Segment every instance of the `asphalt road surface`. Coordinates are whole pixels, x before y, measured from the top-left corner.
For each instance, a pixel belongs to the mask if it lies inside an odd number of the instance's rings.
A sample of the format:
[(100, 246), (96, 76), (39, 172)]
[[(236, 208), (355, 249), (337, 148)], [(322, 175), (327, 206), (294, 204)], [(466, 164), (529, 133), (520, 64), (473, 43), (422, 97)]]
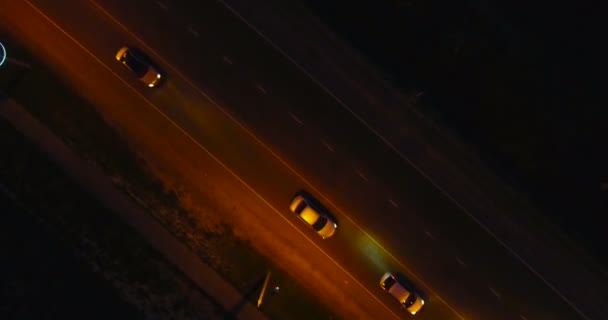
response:
[[(28, 26), (20, 25), (36, 48), (62, 62), (66, 73), (81, 73), (82, 81), (97, 82), (101, 93), (109, 86), (129, 86), (137, 91), (117, 90), (105, 98), (108, 103), (120, 101), (124, 109), (138, 104), (140, 126), (148, 124), (146, 113), (161, 113), (171, 119), (164, 126), (178, 126), (214, 159), (268, 205), (267, 218), (278, 233), (304, 234), (311, 251), (356, 284), (344, 289), (343, 294), (365, 308), (373, 318), (382, 319), (410, 317), (378, 286), (379, 277), (387, 270), (402, 272), (427, 296), (427, 305), (416, 317), (424, 319), (585, 319), (584, 315), (529, 270), (491, 236), (448, 200), (416, 170), (406, 164), (354, 118), (246, 26), (215, 1), (204, 1), (193, 8), (187, 0), (169, 2), (108, 0), (101, 2), (68, 0), (62, 1), (39, 0), (29, 2), (12, 1), (0, 8), (6, 28), (34, 19), (46, 19), (49, 23), (46, 29), (28, 33)], [(322, 240), (293, 216), (287, 209), (288, 202), (298, 189), (305, 189), (318, 197), (337, 218), (340, 227), (333, 238)], [(114, 54), (123, 45), (140, 47), (158, 63), (165, 75), (164, 84), (152, 90), (139, 83), (129, 71), (114, 60)], [(161, 125), (150, 122), (160, 132), (166, 129)]]

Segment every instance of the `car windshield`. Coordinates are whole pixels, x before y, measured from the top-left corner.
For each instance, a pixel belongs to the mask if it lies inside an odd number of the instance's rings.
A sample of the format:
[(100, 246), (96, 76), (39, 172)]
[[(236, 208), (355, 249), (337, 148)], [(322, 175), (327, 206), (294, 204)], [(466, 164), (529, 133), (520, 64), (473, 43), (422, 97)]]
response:
[(327, 222), (327, 218), (323, 217), (324, 216), (319, 216), (319, 217), (315, 223), (311, 226), (315, 229), (313, 230), (319, 231), (325, 226)]
[(410, 294), (404, 303), (404, 305), (407, 309), (408, 308), (413, 305), (417, 298), (418, 297), (414, 294)]
[(132, 53), (127, 51), (126, 55), (125, 56), (125, 63), (137, 76), (141, 78), (142, 77), (147, 73), (148, 69), (148, 68), (147, 64), (142, 61)]
[(396, 280), (392, 277), (388, 277), (384, 282), (384, 287), (387, 291), (388, 290), (396, 283)]
[(301, 202), (297, 205), (297, 206), (294, 211), (296, 212), (294, 213), (300, 214), (306, 207), (307, 206), (305, 202), (303, 201)]

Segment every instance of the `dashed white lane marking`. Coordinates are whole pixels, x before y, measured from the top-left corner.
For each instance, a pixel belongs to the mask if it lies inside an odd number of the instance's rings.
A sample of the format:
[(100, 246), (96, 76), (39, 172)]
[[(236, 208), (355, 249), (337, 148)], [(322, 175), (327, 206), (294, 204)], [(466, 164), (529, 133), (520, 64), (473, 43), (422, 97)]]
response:
[(297, 116), (290, 112), (289, 113), (292, 119), (298, 123), (298, 124), (302, 125), (303, 123)]
[(389, 198), (389, 202), (393, 207), (398, 208), (399, 208), (399, 206), (394, 200), (390, 199)]
[(196, 37), (199, 37), (199, 35), (198, 31), (195, 30), (193, 26), (188, 26), (188, 31)]
[(327, 142), (323, 140), (322, 142), (325, 147), (332, 152), (334, 152), (334, 150), (333, 146), (328, 143)]
[(233, 61), (226, 56), (223, 56), (222, 59), (224, 62), (230, 65), (234, 64), (233, 63)]
[(168, 7), (160, 1), (158, 0), (156, 0), (156, 4), (165, 11), (168, 11)]
[(360, 178), (367, 182), (368, 180), (368, 179), (361, 171), (357, 170), (356, 171), (359, 177), (362, 177)]
[(267, 93), (264, 87), (257, 83), (256, 84), (256, 88), (261, 92), (264, 94), (268, 94)]
[(425, 227), (424, 232), (427, 236), (433, 240), (435, 240), (436, 239), (434, 235), (429, 231), (428, 231)]
[(456, 259), (461, 266), (465, 268), (469, 267), (468, 266), (459, 256), (456, 256)]
[(499, 300), (501, 296), (499, 292), (493, 288), (492, 287), (488, 287), (491, 292), (492, 292)]

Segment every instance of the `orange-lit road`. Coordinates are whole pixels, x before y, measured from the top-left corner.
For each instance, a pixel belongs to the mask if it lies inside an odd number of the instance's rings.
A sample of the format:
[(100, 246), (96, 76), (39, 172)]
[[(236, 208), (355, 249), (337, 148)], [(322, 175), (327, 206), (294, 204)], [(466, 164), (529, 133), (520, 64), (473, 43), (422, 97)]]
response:
[[(151, 91), (133, 78), (131, 74), (114, 61), (115, 43), (132, 43), (136, 41), (123, 33), (120, 28), (104, 17), (93, 7), (74, 5), (69, 8), (78, 12), (69, 19), (74, 24), (54, 25), (53, 21), (62, 21), (50, 10), (44, 7), (44, 16), (33, 7), (22, 1), (14, 1), (0, 8), (2, 13), (11, 12), (9, 16), (2, 16), (2, 24), (33, 48), (99, 107), (101, 112), (126, 135), (139, 135), (134, 140), (145, 154), (158, 156), (149, 160), (159, 165), (176, 167), (166, 170), (183, 175), (183, 183), (194, 187), (212, 182), (234, 192), (229, 195), (235, 198), (234, 203), (249, 207), (248, 213), (254, 216), (272, 237), (267, 239), (287, 244), (294, 253), (281, 253), (289, 260), (281, 260), (277, 253), (277, 261), (286, 268), (294, 270), (301, 279), (332, 295), (328, 302), (338, 305), (337, 312), (346, 318), (397, 318), (394, 307), (392, 311), (374, 297), (377, 287), (370, 283), (363, 285), (358, 282), (359, 274), (348, 274), (351, 270), (343, 269), (345, 262), (331, 259), (344, 244), (337, 242), (323, 242), (313, 233), (308, 232), (286, 209), (286, 202), (303, 183), (238, 126), (180, 77), (172, 74), (161, 90)], [(365, 238), (345, 222), (341, 225), (347, 230), (352, 230), (351, 237)], [(352, 253), (354, 263), (364, 258)], [(323, 283), (318, 278), (330, 277), (331, 282)], [(175, 119), (178, 125), (164, 116), (163, 112)], [(300, 265), (289, 265), (295, 261), (305, 261)], [(252, 225), (253, 230), (260, 230), (260, 225)], [(314, 270), (308, 265), (309, 261), (314, 262)], [(251, 217), (243, 217), (243, 221), (250, 221)], [(298, 272), (304, 266), (306, 273)], [(259, 240), (268, 242), (260, 235)]]
[[(319, 281), (325, 273), (332, 283), (318, 283), (323, 297), (333, 304), (348, 300), (358, 306), (345, 305), (343, 311), (359, 317), (386, 319), (407, 316), (377, 285), (378, 278), (385, 270), (397, 270), (409, 277), (428, 295), (428, 304), (419, 319), (578, 319), (582, 316), (566, 304), (476, 225), (465, 217), (413, 170), (407, 167), (328, 97), (257, 39), (254, 34), (213, 3), (205, 11), (187, 16), (150, 1), (105, 1), (101, 4), (73, 0), (61, 2), (31, 1), (55, 26), (26, 2), (13, 1), (1, 9), (3, 23), (20, 35), (61, 72), (79, 85), (81, 90), (127, 133), (140, 135), (147, 148), (156, 150), (157, 162), (196, 172), (189, 183), (196, 186), (195, 176), (211, 170), (221, 179), (245, 186), (249, 191), (242, 196), (257, 202), (258, 211), (251, 210), (243, 220), (250, 221), (254, 217), (275, 234), (276, 239), (289, 244), (292, 254), (314, 263), (315, 273), (301, 275), (305, 281)], [(295, 191), (303, 187), (320, 197), (337, 216), (340, 226), (334, 238), (323, 241), (298, 222), (287, 210), (287, 203)], [(124, 44), (135, 45), (147, 51), (167, 73), (166, 83), (156, 90), (148, 90), (112, 59), (115, 51)], [(203, 92), (211, 92), (222, 108), (208, 100)], [(184, 133), (171, 135), (177, 125)]]

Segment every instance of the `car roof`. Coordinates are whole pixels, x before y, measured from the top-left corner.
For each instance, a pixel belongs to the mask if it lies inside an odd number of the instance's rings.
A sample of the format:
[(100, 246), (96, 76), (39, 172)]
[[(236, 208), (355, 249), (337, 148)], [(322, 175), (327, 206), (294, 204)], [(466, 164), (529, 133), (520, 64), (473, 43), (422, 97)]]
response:
[(315, 210), (315, 209), (308, 205), (307, 205), (300, 214), (300, 217), (304, 220), (311, 225), (312, 225), (319, 219), (320, 215), (320, 213)]
[(404, 303), (409, 296), (410, 296), (411, 292), (404, 287), (399, 281), (395, 281), (397, 282), (387, 291), (396, 298), (399, 302)]

